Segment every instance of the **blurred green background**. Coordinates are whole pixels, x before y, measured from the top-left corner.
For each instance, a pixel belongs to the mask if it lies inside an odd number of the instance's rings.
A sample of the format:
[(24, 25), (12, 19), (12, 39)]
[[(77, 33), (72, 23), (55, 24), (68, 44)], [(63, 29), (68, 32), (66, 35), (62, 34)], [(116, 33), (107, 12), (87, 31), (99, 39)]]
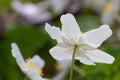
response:
[[(25, 76), (19, 68), (15, 60), (12, 56), (11, 51), (11, 43), (13, 42), (17, 43), (24, 57), (24, 58), (28, 58), (33, 56), (33, 55), (37, 54), (42, 57), (45, 61), (45, 66), (43, 70), (45, 75), (44, 77), (53, 77), (57, 72), (55, 68), (55, 65), (56, 61), (51, 57), (49, 53), (49, 49), (56, 45), (56, 41), (52, 40), (49, 35), (45, 32), (44, 27), (46, 22), (56, 26), (61, 27), (60, 18), (61, 15), (67, 13), (73, 13), (80, 27), (82, 32), (86, 32), (87, 31), (98, 27), (103, 24), (101, 20), (101, 18), (103, 15), (102, 11), (99, 11), (101, 6), (100, 7), (96, 6), (102, 3), (104, 3), (104, 7), (102, 4), (102, 8), (104, 8), (107, 3), (111, 1), (111, 2), (114, 0), (106, 0), (105, 4), (104, 2), (105, 1), (101, 0), (101, 3), (97, 2), (100, 0), (80, 0), (78, 5), (78, 0), (69, 0), (67, 1), (71, 1), (67, 6), (67, 8), (58, 13), (53, 10), (52, 9), (52, 8), (46, 10), (52, 15), (52, 18), (42, 22), (37, 21), (37, 23), (30, 22), (30, 20), (26, 19), (26, 16), (25, 16), (13, 9), (12, 5), (10, 4), (15, 0), (1, 0), (0, 3), (0, 80), (24, 80), (26, 76)], [(118, 9), (115, 14), (115, 18), (114, 16), (113, 22), (109, 24), (113, 32), (113, 35), (101, 45), (100, 49), (110, 54), (115, 57), (115, 61), (114, 63), (110, 65), (106, 64), (98, 64), (98, 62), (96, 66), (92, 66), (84, 65), (78, 61), (77, 60), (75, 64), (80, 67), (80, 68), (84, 73), (84, 75), (80, 74), (75, 71), (74, 72), (74, 80), (120, 80), (120, 29), (120, 10)], [(41, 2), (46, 0), (38, 0), (32, 1), (26, 0), (22, 0), (23, 3), (30, 2), (35, 4), (38, 3), (43, 3)], [(75, 6), (74, 4), (73, 10), (69, 8), (72, 6), (72, 1), (74, 1)], [(66, 76), (65, 80), (68, 80), (68, 76)], [(113, 17), (114, 15), (110, 15), (109, 17)], [(108, 12), (111, 13), (113, 12)]]

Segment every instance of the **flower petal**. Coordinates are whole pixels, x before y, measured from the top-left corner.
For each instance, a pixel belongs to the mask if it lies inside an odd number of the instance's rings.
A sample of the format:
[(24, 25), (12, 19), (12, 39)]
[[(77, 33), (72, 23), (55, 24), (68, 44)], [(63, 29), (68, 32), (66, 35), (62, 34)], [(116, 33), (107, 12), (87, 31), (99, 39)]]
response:
[(44, 67), (45, 63), (41, 57), (37, 55), (36, 55), (32, 57), (32, 61), (36, 63), (37, 63), (38, 68), (41, 69)]
[(57, 46), (53, 47), (51, 50), (50, 48), (50, 53), (52, 57), (58, 60), (73, 59), (72, 58), (72, 53), (68, 52), (67, 53), (67, 48), (59, 47), (60, 46)]
[[(119, 0), (111, 0), (107, 2), (103, 10), (106, 10), (104, 11), (103, 11), (101, 19), (102, 23), (105, 24), (112, 25), (115, 20), (115, 18), (117, 14), (118, 13), (120, 8), (119, 7)], [(109, 7), (109, 8), (106, 7), (110, 6)]]
[(77, 58), (75, 59), (77, 59), (82, 63), (88, 65), (95, 65), (93, 61), (88, 57), (86, 55), (82, 55)]
[(87, 51), (97, 49), (90, 46), (87, 44), (83, 43), (83, 45), (82, 43), (80, 49), (82, 46), (82, 51)]
[(50, 80), (63, 80), (63, 79), (69, 71), (69, 68), (71, 64), (71, 60), (61, 60), (57, 61), (59, 66), (60, 66), (61, 69), (60, 72), (59, 72)]
[(85, 43), (86, 43), (95, 48), (99, 47), (106, 39), (112, 35), (112, 32), (108, 25), (102, 25), (100, 28), (89, 31), (83, 34), (84, 39)]
[(92, 61), (102, 63), (112, 64), (114, 60), (114, 59), (115, 58), (110, 55), (100, 50), (97, 49), (95, 50), (90, 51), (86, 54)]
[(101, 21), (104, 25), (105, 24), (111, 25), (114, 21), (114, 19), (116, 15), (116, 13), (112, 12), (106, 12), (108, 13), (104, 13), (101, 17)]
[(80, 29), (73, 15), (71, 14), (65, 14), (67, 15), (62, 15), (60, 19), (62, 24), (62, 30), (63, 34), (66, 34), (64, 35), (71, 37), (69, 38), (75, 39), (75, 40), (79, 38), (81, 33), (80, 30)]
[(50, 80), (46, 78), (42, 78), (36, 71), (32, 70), (28, 70), (24, 73), (32, 80)]
[(81, 63), (88, 65), (95, 65), (93, 62), (88, 59), (84, 57), (82, 57), (79, 59)]
[(57, 40), (57, 42), (61, 42), (61, 33), (59, 28), (55, 27), (53, 27), (47, 23), (46, 22), (45, 29), (51, 37), (52, 38)]
[(22, 55), (21, 54), (21, 53), (16, 43), (12, 43), (11, 45), (12, 49), (11, 51), (13, 56), (16, 60), (19, 67), (23, 70), (24, 70), (23, 66), (25, 63), (25, 62)]

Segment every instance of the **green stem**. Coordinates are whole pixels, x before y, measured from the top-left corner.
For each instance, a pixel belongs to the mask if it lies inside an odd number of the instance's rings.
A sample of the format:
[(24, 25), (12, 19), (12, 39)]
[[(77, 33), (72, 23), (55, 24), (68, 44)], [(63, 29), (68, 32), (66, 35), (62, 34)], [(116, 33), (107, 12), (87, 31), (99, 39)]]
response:
[(114, 17), (116, 18), (116, 19), (120, 24), (120, 16), (118, 15)]
[(69, 80), (72, 80), (73, 75), (73, 71), (75, 59), (74, 59), (75, 57), (75, 53), (77, 46), (76, 44), (74, 47), (74, 49), (72, 58), (72, 62), (70, 72)]
[(84, 71), (78, 67), (79, 66), (74, 65), (74, 70), (80, 74), (81, 76), (85, 76), (86, 75), (85, 71)]

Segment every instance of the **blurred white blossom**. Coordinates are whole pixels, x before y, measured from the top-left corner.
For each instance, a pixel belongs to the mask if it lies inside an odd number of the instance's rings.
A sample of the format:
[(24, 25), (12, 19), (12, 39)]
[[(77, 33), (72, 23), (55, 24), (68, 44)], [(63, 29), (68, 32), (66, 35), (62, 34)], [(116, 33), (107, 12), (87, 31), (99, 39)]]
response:
[(27, 3), (23, 3), (19, 1), (13, 0), (11, 4), (13, 9), (19, 14), (27, 19), (29, 22), (34, 23), (44, 22), (50, 20), (52, 18), (51, 14), (47, 11), (49, 4), (46, 2), (42, 2), (37, 4)]
[(67, 9), (68, 6), (71, 0), (48, 0), (54, 12), (61, 14), (59, 13), (61, 13), (66, 9)]
[(73, 52), (75, 47), (76, 47), (75, 52), (75, 59), (76, 59), (85, 64), (90, 65), (95, 65), (94, 61), (95, 62), (105, 63), (109, 64), (113, 63), (114, 59), (112, 56), (98, 49), (97, 49), (107, 38), (111, 36), (112, 32), (108, 25), (103, 25), (98, 28), (87, 32), (82, 34), (78, 25), (73, 15), (71, 14), (65, 14), (67, 15), (62, 15), (60, 19), (62, 24), (62, 29), (60, 30), (59, 28), (52, 26), (50, 26), (50, 25), (46, 23), (45, 29), (51, 37), (51, 38), (56, 39), (58, 44), (49, 51), (52, 57), (58, 60), (71, 60), (72, 58)]
[(61, 14), (65, 12), (76, 13), (81, 9), (81, 4), (84, 2), (80, 0), (47, 0), (41, 1), (35, 4), (29, 2), (25, 3), (20, 2), (22, 1), (16, 0), (12, 0), (11, 5), (14, 11), (16, 12), (24, 18), (29, 22), (33, 24), (42, 23), (46, 22), (47, 21), (51, 20), (55, 17), (60, 15)]
[(67, 12), (71, 13), (75, 13), (80, 12), (80, 8), (81, 9), (83, 5), (83, 1), (81, 0), (71, 0), (69, 3), (68, 7), (67, 8)]
[(111, 25), (114, 21), (116, 16), (117, 16), (119, 9), (120, 5), (119, 7), (119, 0), (109, 0), (111, 1), (107, 2), (103, 9), (102, 15), (101, 19), (103, 24), (106, 24)]
[(50, 4), (51, 9), (56, 13), (59, 14), (66, 12), (75, 13), (79, 11), (81, 7), (82, 1), (83, 0), (47, 0)]
[(90, 8), (99, 13), (101, 12), (103, 8), (107, 1), (108, 0), (84, 0), (84, 3), (86, 8)]
[(28, 58), (30, 59), (26, 59), (26, 61), (24, 61), (23, 56), (22, 56), (20, 51), (16, 43), (12, 43), (11, 45), (12, 49), (11, 51), (13, 56), (16, 60), (18, 65), (23, 72), (25, 74), (32, 80), (61, 80), (65, 77), (68, 72), (71, 60), (70, 62), (70, 60), (66, 60), (62, 61), (64, 60), (58, 61), (57, 60), (58, 64), (57, 62), (57, 68), (59, 68), (59, 70), (57, 74), (53, 77), (51, 79), (43, 78), (41, 77), (44, 75), (42, 71), (42, 67), (43, 68), (45, 63), (44, 62), (38, 55), (33, 56), (33, 58), (32, 59)]
[[(69, 71), (69, 68), (71, 64), (71, 61), (69, 60), (58, 60), (60, 61), (56, 61), (58, 62), (57, 67), (57, 68), (59, 71), (52, 79), (53, 80), (63, 80), (63, 79)], [(60, 69), (61, 70), (59, 70), (59, 69)]]
[(15, 58), (18, 65), (23, 72), (25, 74), (32, 80), (49, 80), (45, 78), (42, 78), (43, 74), (44, 75), (42, 71), (42, 67), (43, 68), (45, 63), (44, 62), (38, 55), (33, 56), (33, 58), (32, 59), (28, 59), (25, 61), (24, 62), (23, 56), (22, 56), (20, 51), (17, 45), (18, 44), (13, 43), (11, 44), (12, 50), (11, 51), (14, 58)]

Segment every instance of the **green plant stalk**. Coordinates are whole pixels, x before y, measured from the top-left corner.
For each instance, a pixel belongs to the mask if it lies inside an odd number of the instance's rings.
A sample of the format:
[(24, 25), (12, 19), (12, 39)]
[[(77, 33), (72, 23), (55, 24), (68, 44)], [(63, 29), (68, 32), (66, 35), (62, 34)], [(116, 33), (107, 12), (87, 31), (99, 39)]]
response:
[(72, 62), (70, 72), (69, 80), (72, 80), (73, 75), (73, 71), (75, 59), (75, 54), (77, 46), (76, 44), (74, 47), (74, 49), (72, 58)]
[(86, 75), (85, 71), (79, 68), (78, 66), (74, 65), (74, 70), (80, 74), (81, 76), (85, 76)]
[(120, 16), (118, 15), (114, 17), (116, 18), (115, 19), (120, 23)]

